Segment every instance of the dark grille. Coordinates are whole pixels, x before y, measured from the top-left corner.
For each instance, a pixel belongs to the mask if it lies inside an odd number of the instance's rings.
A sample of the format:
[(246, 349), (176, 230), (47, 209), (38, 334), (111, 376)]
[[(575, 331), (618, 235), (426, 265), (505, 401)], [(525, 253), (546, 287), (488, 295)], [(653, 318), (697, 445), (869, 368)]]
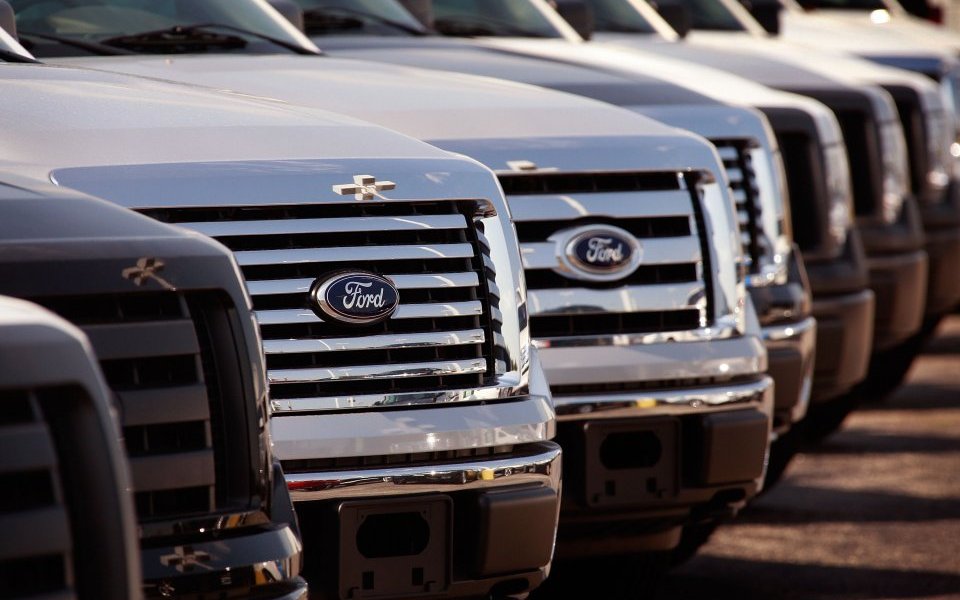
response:
[[(531, 331), (535, 338), (653, 333), (701, 328), (709, 319), (703, 254), (708, 251), (698, 231), (699, 192), (676, 172), (630, 173), (500, 173), (500, 180), (508, 198), (520, 240), (530, 297)], [(630, 233), (642, 246), (641, 266), (614, 281), (594, 281), (573, 275), (556, 256), (563, 252), (568, 230), (591, 225), (610, 225)]]
[(849, 163), (855, 211), (857, 215), (874, 215), (879, 208), (879, 199), (882, 195), (882, 169), (880, 165), (879, 142), (874, 123), (859, 111), (836, 111), (850, 159)]
[(0, 545), (0, 581), (3, 587), (2, 596), (6, 598), (30, 597), (43, 594), (61, 594), (57, 597), (75, 598), (75, 581), (73, 565), (73, 540), (54, 439), (45, 421), (42, 409), (34, 390), (0, 390), (0, 446), (4, 451), (0, 459), (0, 517), (5, 526), (5, 542)]
[[(482, 211), (475, 201), (426, 201), (422, 202), (376, 202), (333, 204), (147, 210), (149, 216), (189, 227), (212, 236), (236, 252), (256, 310), (265, 347), (272, 399), (293, 401), (304, 398), (327, 398), (468, 389), (489, 384), (499, 368), (501, 319), (493, 265), (478, 216)], [(391, 319), (369, 326), (348, 325), (322, 319), (311, 307), (308, 291), (314, 280), (342, 270), (363, 270), (390, 277), (400, 290), (400, 307)], [(405, 344), (401, 336), (419, 335), (444, 337), (445, 342)]]
[[(224, 377), (239, 381), (235, 344), (230, 332), (219, 331), (215, 341), (206, 332), (211, 320), (223, 319), (230, 308), (212, 294), (187, 294), (172, 292), (154, 292), (105, 295), (43, 298), (32, 299), (80, 326), (91, 340), (106, 379), (120, 404), (126, 450), (130, 459), (137, 512), (140, 520), (165, 519), (246, 507), (249, 503), (249, 482), (233, 474), (245, 470), (250, 460), (246, 427), (229, 429), (224, 421), (224, 411), (236, 414), (245, 422), (246, 412), (242, 391), (224, 399), (218, 382)], [(240, 406), (226, 407), (228, 402), (240, 402)], [(229, 467), (228, 455), (236, 464)]]
[(817, 206), (826, 206), (827, 201), (824, 175), (817, 146), (807, 134), (778, 132), (777, 136), (783, 159), (790, 199), (792, 227), (794, 239), (802, 251), (813, 251), (822, 243), (820, 219)]
[(711, 140), (717, 148), (726, 170), (737, 208), (744, 255), (748, 273), (759, 273), (763, 256), (773, 250), (767, 247), (761, 234), (761, 220), (762, 206), (755, 172), (747, 143), (739, 141)]

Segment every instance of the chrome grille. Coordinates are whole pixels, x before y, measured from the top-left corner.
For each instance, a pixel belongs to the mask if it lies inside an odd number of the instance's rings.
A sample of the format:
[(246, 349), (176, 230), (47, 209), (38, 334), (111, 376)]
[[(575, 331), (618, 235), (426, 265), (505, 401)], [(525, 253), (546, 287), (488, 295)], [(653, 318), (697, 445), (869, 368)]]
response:
[[(404, 403), (397, 393), (473, 389), (506, 368), (497, 358), (503, 344), (495, 270), (479, 218), (489, 207), (473, 201), (405, 201), (328, 204), (146, 210), (147, 215), (210, 235), (233, 250), (252, 297), (263, 340), (272, 402), (305, 402), (320, 409), (346, 409), (370, 405), (370, 397), (393, 396), (377, 400), (374, 404)], [(370, 326), (340, 324), (321, 317), (310, 308), (308, 290), (318, 278), (346, 269), (368, 271), (390, 278), (400, 292), (400, 306), (391, 318)]]
[[(528, 301), (532, 336), (541, 339), (583, 336), (635, 334), (689, 330), (709, 324), (708, 282), (705, 278), (704, 257), (710, 255), (700, 234), (702, 219), (698, 191), (689, 184), (695, 179), (673, 172), (637, 173), (502, 173), (499, 178), (507, 196), (520, 241), (528, 286)], [(614, 282), (595, 282), (569, 278), (559, 266), (556, 243), (547, 239), (556, 232), (589, 224), (611, 224), (632, 234), (643, 245), (643, 261), (637, 270)]]
[(50, 597), (75, 599), (74, 546), (64, 487), (61, 481), (59, 464), (54, 437), (48, 426), (36, 390), (0, 390), (0, 490), (0, 523), (6, 543), (0, 543), (0, 581), (3, 589), (0, 593), (4, 598)]
[(237, 362), (234, 341), (211, 339), (207, 321), (217, 313), (224, 314), (229, 309), (207, 295), (168, 292), (70, 296), (32, 299), (80, 327), (90, 339), (106, 379), (119, 402), (126, 450), (130, 463), (138, 519), (167, 519), (248, 505), (250, 488), (226, 475), (236, 470), (236, 464), (227, 466), (227, 455), (234, 462), (250, 459), (244, 431), (229, 432), (222, 419), (226, 411), (245, 413), (245, 407), (226, 407), (225, 402), (244, 402), (243, 398), (220, 397), (218, 367), (227, 371), (227, 361)]
[(725, 167), (736, 204), (741, 234), (741, 238), (746, 268), (748, 273), (758, 273), (762, 264), (762, 256), (772, 253), (772, 248), (767, 247), (764, 236), (760, 235), (762, 208), (756, 174), (754, 170), (748, 144), (739, 141), (711, 140), (716, 147)]

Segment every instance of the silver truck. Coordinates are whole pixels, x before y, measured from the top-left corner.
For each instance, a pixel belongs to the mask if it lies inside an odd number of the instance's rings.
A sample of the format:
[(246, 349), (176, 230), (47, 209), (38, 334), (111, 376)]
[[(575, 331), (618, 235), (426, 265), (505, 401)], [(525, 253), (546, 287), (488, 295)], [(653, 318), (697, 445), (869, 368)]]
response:
[[(313, 46), (276, 14), (264, 12), (264, 26), (236, 25), (211, 39), (205, 27), (190, 30), (196, 13), (179, 15), (166, 31), (138, 34), (137, 30), (95, 42), (151, 53), (183, 49), (187, 55), (73, 59), (70, 63), (200, 83), (309, 106), (329, 108), (377, 122), (472, 157), (497, 170), (519, 232), (530, 292), (525, 303), (521, 288), (497, 284), (499, 299), (514, 298), (532, 327), (560, 413), (561, 435), (570, 441), (560, 550), (568, 553), (625, 552), (673, 547), (685, 522), (732, 514), (761, 488), (772, 414), (772, 387), (758, 323), (742, 279), (742, 243), (723, 165), (714, 148), (701, 138), (600, 103), (527, 86), (331, 58), (289, 55), (243, 56), (218, 51), (229, 31), (252, 50), (264, 51), (263, 34), (303, 52)], [(323, 499), (344, 494), (336, 467), (360, 469), (369, 455), (389, 469), (392, 452), (421, 453), (402, 445), (409, 412), (379, 411), (369, 427), (401, 433), (400, 445), (365, 443), (359, 452), (354, 435), (344, 440), (344, 425), (362, 420), (349, 403), (309, 383), (276, 398), (273, 432), (296, 499)], [(384, 167), (373, 180), (336, 181), (339, 193), (395, 195), (375, 187), (384, 180), (401, 185), (397, 172)], [(317, 140), (305, 129), (288, 137), (274, 136), (271, 143), (291, 154), (299, 143)], [(435, 185), (452, 181), (439, 166), (402, 186)], [(305, 313), (264, 297), (259, 306), (289, 320)], [(253, 296), (302, 297), (308, 277), (287, 294), (267, 286)], [(186, 213), (180, 218), (211, 234), (217, 225)], [(479, 418), (497, 402), (461, 407)], [(350, 138), (353, 149), (376, 147), (376, 140)], [(76, 41), (63, 31), (48, 52)], [(270, 276), (250, 262), (247, 279)], [(425, 457), (432, 472), (438, 459), (456, 462), (458, 456)], [(66, 186), (79, 184), (60, 169), (56, 179)], [(96, 9), (85, 11), (93, 28), (100, 27)], [(617, 531), (621, 546), (607, 544), (609, 531)], [(231, 9), (215, 15), (228, 20), (239, 3), (230, 2)], [(214, 12), (222, 3), (193, 3)], [(246, 259), (244, 242), (237, 240), (237, 255)], [(285, 373), (278, 368), (272, 375), (279, 385)], [(430, 413), (450, 413), (452, 402)], [(217, 235), (232, 244), (227, 229)], [(191, 55), (199, 46), (209, 53)], [(262, 331), (273, 332), (261, 318)]]
[[(301, 524), (315, 583), (310, 593), (322, 597), (524, 594), (544, 580), (551, 561), (559, 503), (560, 447), (549, 440), (555, 433), (554, 411), (535, 348), (530, 345), (526, 292), (516, 238), (500, 188), (489, 170), (472, 161), (354, 119), (269, 101), (72, 68), (18, 65), (0, 70), (5, 104), (0, 119), (10, 145), (0, 168), (100, 197), (154, 218), (218, 238), (231, 249), (251, 296), (263, 349), (271, 395), (251, 422), (264, 426), (269, 412), (274, 454), (283, 461), (291, 494), (303, 510)], [(184, 270), (195, 286), (216, 287), (208, 274)], [(244, 525), (247, 514), (221, 510), (224, 525)], [(164, 279), (155, 261), (124, 265)], [(237, 270), (225, 256), (218, 272), (221, 279), (235, 277)], [(144, 563), (160, 570), (164, 557), (149, 555)], [(145, 532), (155, 526), (152, 513), (140, 515)], [(252, 347), (248, 367), (260, 363), (260, 349)], [(265, 542), (253, 550), (262, 553), (276, 549)], [(181, 519), (206, 530), (212, 523)], [(153, 341), (143, 352), (164, 351)], [(181, 478), (194, 477), (195, 469), (182, 469)]]

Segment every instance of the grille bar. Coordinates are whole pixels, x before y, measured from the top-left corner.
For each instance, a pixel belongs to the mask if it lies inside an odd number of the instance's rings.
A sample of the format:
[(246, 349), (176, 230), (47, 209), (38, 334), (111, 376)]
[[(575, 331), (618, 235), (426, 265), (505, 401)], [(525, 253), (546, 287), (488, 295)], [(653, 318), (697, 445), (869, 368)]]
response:
[(434, 332), (400, 335), (394, 334), (375, 336), (366, 336), (342, 338), (286, 340), (268, 340), (264, 342), (264, 350), (267, 355), (276, 354), (318, 353), (380, 349), (393, 349), (474, 344), (482, 344), (485, 340), (484, 329), (473, 329), (464, 331)]
[[(390, 320), (419, 319), (425, 318), (434, 319), (440, 319), (450, 317), (479, 316), (483, 314), (483, 302), (478, 301), (400, 305)], [(324, 323), (322, 319), (309, 309), (288, 309), (284, 310), (277, 310), (257, 311), (256, 316), (261, 326), (275, 325), (315, 323)]]
[[(696, 217), (697, 194), (677, 172), (648, 173), (500, 174), (516, 224), (528, 283), (528, 300), (532, 335), (537, 338), (582, 337), (685, 330), (706, 326), (708, 319), (707, 283), (704, 273), (703, 245)], [(567, 250), (565, 230), (594, 224), (611, 224), (632, 234), (642, 249), (640, 266), (615, 281), (596, 282), (568, 271), (570, 262), (560, 259)]]
[(351, 219), (333, 218), (315, 218), (276, 220), (264, 220), (221, 222), (184, 222), (179, 225), (213, 237), (256, 236), (272, 235), (337, 233), (375, 231), (411, 231), (427, 229), (462, 229), (466, 227), (465, 216), (457, 214), (449, 215), (422, 215), (407, 217), (360, 217)]
[(475, 250), (471, 244), (438, 244), (427, 246), (404, 245), (390, 246), (360, 246), (348, 248), (311, 248), (275, 250), (243, 251), (235, 252), (237, 262), (242, 266), (302, 263), (367, 261), (426, 260), (456, 258), (473, 258)]
[[(480, 284), (477, 272), (461, 272), (459, 273), (442, 273), (418, 275), (386, 275), (399, 290), (410, 289), (470, 287), (476, 287)], [(248, 290), (252, 296), (291, 294), (307, 294), (316, 279), (308, 278), (298, 279), (264, 280), (248, 282)]]
[(460, 361), (421, 363), (405, 363), (385, 365), (273, 370), (268, 371), (268, 378), (271, 383), (309, 383), (317, 381), (351, 381), (438, 376), (477, 373), (484, 373), (487, 369), (486, 359), (475, 359)]
[(762, 208), (756, 173), (753, 168), (748, 146), (745, 142), (723, 141), (713, 140), (725, 167), (736, 204), (740, 228), (744, 257), (749, 273), (759, 273), (763, 256), (773, 252), (765, 243), (764, 236), (760, 235)]
[(206, 387), (199, 384), (153, 389), (129, 390), (121, 391), (117, 393), (123, 408), (123, 421), (128, 426), (152, 425), (164, 423), (185, 423), (209, 420), (210, 412)]

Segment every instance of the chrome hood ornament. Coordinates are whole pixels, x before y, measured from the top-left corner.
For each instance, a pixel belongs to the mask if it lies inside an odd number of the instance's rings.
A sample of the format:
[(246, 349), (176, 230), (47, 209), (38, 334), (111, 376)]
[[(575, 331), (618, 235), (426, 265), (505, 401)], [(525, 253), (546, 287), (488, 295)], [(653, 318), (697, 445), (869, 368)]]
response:
[(348, 195), (353, 194), (356, 200), (371, 200), (375, 198), (386, 200), (379, 192), (386, 191), (395, 189), (396, 185), (393, 181), (377, 181), (375, 176), (369, 175), (355, 175), (353, 178), (354, 184), (341, 184), (332, 186), (333, 191), (339, 195)]

